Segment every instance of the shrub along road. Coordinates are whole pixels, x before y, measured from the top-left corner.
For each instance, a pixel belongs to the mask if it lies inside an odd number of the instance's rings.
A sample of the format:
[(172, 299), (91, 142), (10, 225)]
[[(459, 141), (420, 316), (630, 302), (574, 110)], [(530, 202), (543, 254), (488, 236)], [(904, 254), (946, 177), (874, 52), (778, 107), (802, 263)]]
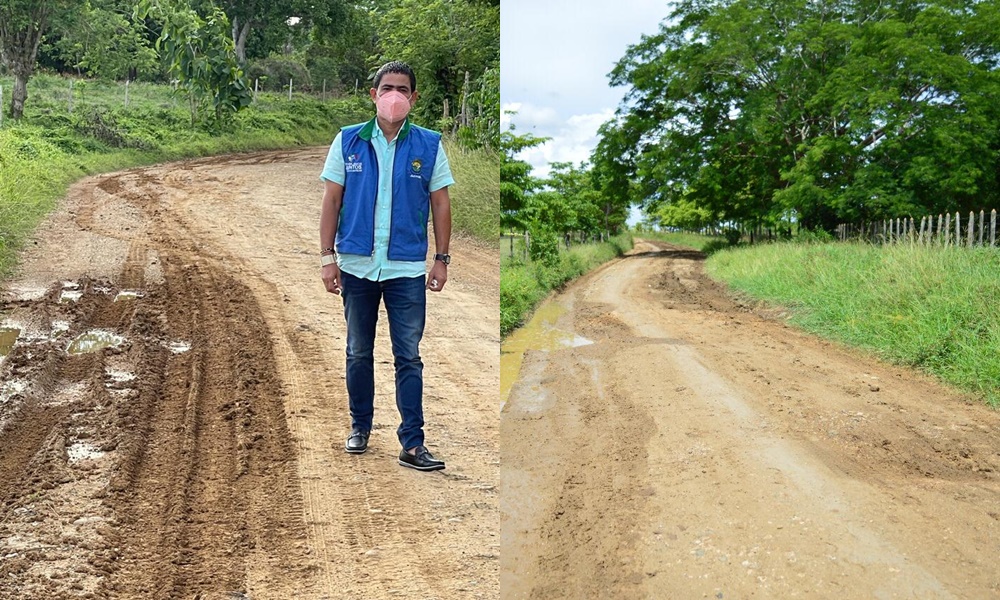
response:
[(517, 337), (538, 335), (540, 349), (527, 351), (502, 413), (500, 434), (504, 457), (500, 472), (501, 598), (985, 598), (1000, 595), (1000, 579), (995, 564), (1000, 538), (1000, 414), (905, 369), (887, 366), (786, 327), (779, 316), (736, 303), (702, 273), (702, 254), (661, 243), (640, 242), (632, 252), (576, 282), (552, 300), (561, 307), (538, 310), (550, 321), (535, 329), (531, 324), (504, 342), (504, 350), (531, 342)]
[[(92, 177), (79, 183), (37, 232), (18, 277), (6, 286), (0, 321), (21, 331), (18, 341), (0, 367), (0, 599), (101, 598), (341, 598), (346, 597), (497, 598), (499, 564), (497, 386), (499, 253), (492, 246), (458, 238), (452, 245), (453, 262), (446, 290), (429, 298), (427, 334), (423, 345), (428, 446), (449, 464), (446, 471), (426, 475), (397, 466), (391, 354), (383, 313), (376, 355), (376, 424), (367, 455), (347, 455), (342, 448), (349, 426), (344, 378), (344, 326), (340, 298), (325, 292), (320, 277), (317, 237), (324, 148), (204, 159)], [(113, 344), (94, 353), (67, 347), (82, 333)]]

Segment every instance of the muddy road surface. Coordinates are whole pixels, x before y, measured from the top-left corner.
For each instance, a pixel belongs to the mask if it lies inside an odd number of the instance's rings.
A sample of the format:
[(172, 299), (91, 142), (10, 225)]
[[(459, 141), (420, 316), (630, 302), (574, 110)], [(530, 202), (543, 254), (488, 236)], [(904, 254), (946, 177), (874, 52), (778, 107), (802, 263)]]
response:
[(428, 447), (447, 462), (447, 470), (428, 474), (398, 467), (392, 360), (383, 310), (376, 349), (376, 424), (366, 455), (347, 455), (342, 447), (350, 425), (344, 381), (344, 325), (341, 299), (325, 292), (320, 277), (317, 235), (324, 148), (197, 160), (94, 177), (80, 182), (39, 230), (25, 255), (21, 275), (3, 286), (0, 329), (0, 600), (46, 600), (67, 598), (182, 599), (497, 598), (499, 594), (499, 437), (496, 399), (499, 375), (498, 251), (460, 238), (453, 240), (449, 283), (442, 294), (429, 294), (427, 328), (422, 348)]
[(780, 315), (735, 302), (702, 273), (701, 255), (659, 243), (639, 243), (633, 252), (576, 282), (537, 313), (532, 323), (504, 343), (501, 356), (503, 408), (500, 429), (501, 597), (505, 599), (591, 598), (873, 598), (1000, 598), (1000, 417), (997, 412), (904, 369), (889, 366), (787, 328)]

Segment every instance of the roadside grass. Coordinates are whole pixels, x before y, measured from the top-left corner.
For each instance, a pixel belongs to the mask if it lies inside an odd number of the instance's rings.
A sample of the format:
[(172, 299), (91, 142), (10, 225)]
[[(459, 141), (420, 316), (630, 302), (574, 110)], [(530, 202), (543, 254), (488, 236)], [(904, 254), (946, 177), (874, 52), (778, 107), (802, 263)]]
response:
[[(69, 78), (42, 74), (31, 78), (25, 117), (16, 123), (5, 117), (0, 133), (0, 280), (12, 275), (17, 253), (27, 236), (56, 204), (73, 181), (88, 175), (175, 160), (221, 154), (329, 144), (342, 126), (372, 118), (371, 103), (361, 96), (323, 100), (304, 95), (260, 94), (257, 103), (236, 115), (231, 125), (214, 131), (203, 125), (192, 125), (189, 107), (182, 98), (174, 98), (168, 85), (134, 83), (129, 85), (129, 107), (124, 108), (124, 84), (91, 80), (74, 80), (72, 109), (69, 113)], [(499, 231), (499, 160), (484, 152), (466, 150), (450, 140), (445, 142), (457, 183), (452, 195), (455, 229), (487, 241)], [(10, 77), (0, 77), (6, 99), (13, 84)]]
[(558, 261), (551, 265), (525, 260), (519, 255), (505, 257), (501, 262), (500, 295), (501, 337), (505, 337), (524, 322), (540, 301), (551, 292), (602, 264), (625, 253), (632, 248), (632, 233), (624, 233), (603, 243), (577, 245), (559, 253)]
[(646, 239), (657, 240), (676, 245), (690, 248), (710, 254), (720, 249), (728, 246), (726, 239), (720, 236), (711, 236), (694, 233), (680, 232), (657, 232), (645, 231), (634, 233), (635, 237)]
[(960, 389), (975, 393), (995, 408), (1000, 406), (1000, 363), (997, 359), (1000, 339), (1000, 253), (995, 249), (942, 248), (904, 245), (879, 247), (844, 243), (803, 244), (777, 243), (718, 251), (705, 263), (708, 274), (746, 295), (789, 309), (792, 322), (808, 331), (870, 352), (892, 363), (914, 367), (935, 375)]
[(454, 228), (484, 241), (496, 239), (500, 231), (500, 183), (499, 174), (500, 162), (499, 155), (481, 150), (471, 150), (451, 140), (446, 140), (444, 144), (456, 183), (448, 190), (452, 201), (452, 218)]

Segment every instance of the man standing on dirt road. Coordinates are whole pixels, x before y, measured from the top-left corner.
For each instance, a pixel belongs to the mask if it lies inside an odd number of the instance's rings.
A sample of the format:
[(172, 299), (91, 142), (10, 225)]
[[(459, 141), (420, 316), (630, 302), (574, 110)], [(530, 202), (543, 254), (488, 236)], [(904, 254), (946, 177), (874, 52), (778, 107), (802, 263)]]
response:
[[(322, 278), (327, 291), (342, 296), (347, 326), (346, 379), (353, 428), (344, 446), (347, 453), (360, 454), (367, 450), (374, 412), (374, 343), (380, 303), (385, 302), (395, 368), (395, 397), (401, 420), (397, 433), (402, 448), (398, 464), (426, 472), (445, 468), (445, 463), (432, 455), (424, 445), (422, 397), (423, 393), (422, 364), (418, 349), (425, 325), (426, 291), (441, 292), (447, 280), (451, 219), (448, 186), (455, 183), (441, 141), (441, 134), (412, 124), (407, 116), (418, 97), (415, 74), (407, 64), (393, 60), (377, 70), (370, 96), (376, 107), (375, 119), (343, 128), (332, 143), (321, 177), (325, 183), (320, 223)], [(425, 273), (428, 209), (433, 219), (436, 252), (430, 273)]]

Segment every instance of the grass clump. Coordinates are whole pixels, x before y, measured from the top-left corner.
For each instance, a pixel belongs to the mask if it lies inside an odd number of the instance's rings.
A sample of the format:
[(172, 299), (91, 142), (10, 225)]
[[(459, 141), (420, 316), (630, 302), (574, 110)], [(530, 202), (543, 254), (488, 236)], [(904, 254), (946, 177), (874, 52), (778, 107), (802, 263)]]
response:
[(946, 248), (903, 245), (880, 247), (861, 244), (787, 244), (782, 243), (719, 251), (706, 262), (707, 273), (749, 296), (790, 308), (793, 322), (811, 332), (869, 351), (891, 362), (924, 370), (959, 388), (979, 395), (994, 406), (1000, 405), (1000, 362), (995, 359), (1000, 340), (1000, 251), (987, 248)]
[(456, 184), (450, 187), (449, 192), (453, 203), (452, 212), (453, 224), (456, 230), (468, 233), (482, 240), (494, 240), (500, 235), (500, 181), (499, 176), (500, 160), (499, 155), (482, 150), (471, 150), (451, 140), (446, 140), (444, 145)]
[(549, 292), (586, 273), (598, 266), (632, 249), (632, 237), (630, 233), (624, 233), (604, 243), (576, 245), (567, 251), (559, 251), (558, 260), (549, 263), (526, 261), (518, 254), (507, 257), (501, 262), (500, 294), (501, 336), (505, 336), (522, 324), (533, 309)]

